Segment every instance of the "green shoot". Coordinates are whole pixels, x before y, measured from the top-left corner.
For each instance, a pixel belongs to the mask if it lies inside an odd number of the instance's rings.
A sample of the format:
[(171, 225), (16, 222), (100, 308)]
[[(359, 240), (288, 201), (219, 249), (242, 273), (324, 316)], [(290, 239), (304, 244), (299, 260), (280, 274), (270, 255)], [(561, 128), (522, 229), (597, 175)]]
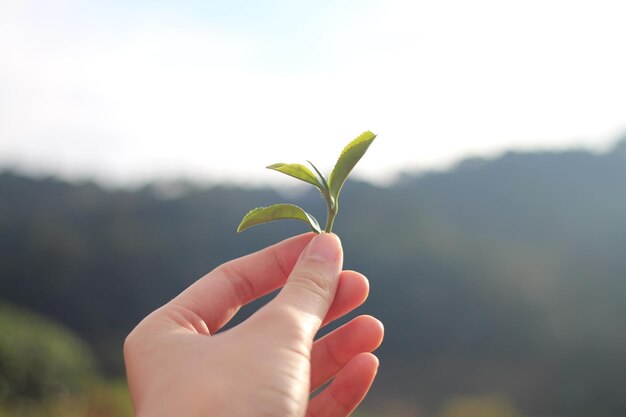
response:
[[(328, 178), (324, 177), (314, 164), (309, 162), (315, 173), (306, 166), (301, 164), (291, 164), (277, 163), (267, 167), (313, 185), (319, 190), (326, 202), (327, 210), (327, 217), (324, 232), (331, 233), (339, 209), (338, 198), (341, 190), (348, 176), (376, 137), (372, 132), (366, 131), (353, 140), (344, 148)], [(257, 208), (246, 214), (236, 230), (240, 232), (252, 226), (280, 219), (294, 219), (302, 221), (308, 224), (314, 232), (321, 233), (322, 231), (316, 219), (300, 207), (290, 204), (278, 204), (270, 206)]]

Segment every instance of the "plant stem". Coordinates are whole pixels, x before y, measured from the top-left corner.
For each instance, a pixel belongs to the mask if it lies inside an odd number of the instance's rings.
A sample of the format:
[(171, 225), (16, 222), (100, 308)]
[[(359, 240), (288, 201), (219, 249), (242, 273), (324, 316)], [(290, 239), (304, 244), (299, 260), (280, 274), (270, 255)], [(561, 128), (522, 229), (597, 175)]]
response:
[(336, 201), (334, 207), (331, 205), (330, 198), (326, 198), (327, 210), (327, 215), (326, 224), (324, 232), (329, 233), (331, 233), (336, 215), (338, 211), (338, 206)]

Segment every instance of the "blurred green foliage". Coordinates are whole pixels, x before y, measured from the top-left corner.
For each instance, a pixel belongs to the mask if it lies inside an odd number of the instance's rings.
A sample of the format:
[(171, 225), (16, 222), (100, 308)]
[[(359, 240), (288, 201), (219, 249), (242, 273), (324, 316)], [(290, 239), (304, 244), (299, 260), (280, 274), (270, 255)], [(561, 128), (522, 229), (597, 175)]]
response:
[(105, 382), (98, 374), (93, 356), (88, 346), (68, 329), (42, 316), (3, 302), (0, 305), (0, 385), (0, 417), (37, 417), (41, 416), (54, 417), (76, 417), (97, 416), (120, 417), (132, 416), (126, 385), (122, 382)]
[[(449, 171), (404, 177), (387, 188), (351, 181), (342, 192), (342, 212), (334, 229), (343, 239), (346, 266), (365, 273), (371, 281), (370, 299), (358, 312), (376, 315), (385, 322), (386, 338), (378, 353), (382, 361), (379, 376), (359, 415), (450, 417), (473, 413), (550, 417), (623, 416), (626, 411), (626, 256), (626, 156), (623, 143), (605, 155), (581, 151), (506, 154), (493, 160), (468, 159)], [(134, 190), (109, 190), (89, 182), (74, 184), (50, 178), (35, 179), (7, 172), (0, 175), (0, 297), (60, 321), (88, 343), (104, 376), (117, 378), (123, 374), (121, 347), (124, 337), (139, 320), (218, 264), (305, 230), (296, 222), (236, 235), (235, 228), (248, 207), (289, 199), (274, 190), (219, 186), (203, 187), (183, 182), (153, 184)], [(324, 201), (314, 191), (294, 197), (316, 215), (325, 212)], [(234, 321), (242, 320), (263, 302), (244, 308)], [(118, 395), (106, 388), (102, 398)]]
[(448, 403), (441, 412), (440, 417), (521, 417), (512, 405), (504, 398), (484, 396), (486, 397), (459, 397), (455, 398)]
[(25, 404), (35, 404), (50, 398), (59, 397), (83, 391), (93, 380), (95, 376), (94, 362), (88, 347), (68, 330), (46, 319), (26, 311), (1, 303), (0, 308), (0, 381), (0, 402), (10, 407), (21, 407)]

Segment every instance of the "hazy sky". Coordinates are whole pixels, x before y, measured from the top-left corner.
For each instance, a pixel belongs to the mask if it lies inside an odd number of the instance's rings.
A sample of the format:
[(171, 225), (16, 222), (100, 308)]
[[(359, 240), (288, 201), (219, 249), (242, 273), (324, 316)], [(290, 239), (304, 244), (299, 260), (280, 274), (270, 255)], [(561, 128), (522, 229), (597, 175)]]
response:
[(623, 0), (431, 1), (368, 0), (264, 1), (34, 1), (0, 0), (0, 165), (73, 177), (96, 177), (115, 182), (134, 182), (180, 175), (205, 180), (274, 181), (281, 175), (264, 169), (269, 163), (311, 161), (328, 170), (345, 144), (366, 129), (380, 135), (357, 169), (357, 174), (368, 179), (389, 178), (398, 170), (441, 167), (465, 155), (490, 155), (508, 148), (518, 149), (587, 146), (602, 149), (626, 131), (626, 4)]

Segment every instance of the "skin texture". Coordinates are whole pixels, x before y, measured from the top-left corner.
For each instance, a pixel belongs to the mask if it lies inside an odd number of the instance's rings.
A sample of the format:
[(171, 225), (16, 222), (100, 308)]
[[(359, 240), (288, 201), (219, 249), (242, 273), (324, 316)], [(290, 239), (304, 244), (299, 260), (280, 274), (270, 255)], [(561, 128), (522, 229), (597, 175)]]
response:
[[(353, 310), (367, 298), (368, 280), (355, 271), (342, 271), (343, 253), (339, 239), (335, 235), (310, 233), (291, 238), (255, 253), (223, 264), (199, 280), (170, 302), (145, 318), (127, 337), (124, 347), (128, 381), (136, 417), (261, 416), (347, 417), (366, 395), (376, 375), (379, 360), (371, 353), (383, 340), (383, 325), (372, 316), (360, 316), (314, 342), (314, 337), (320, 327)], [(241, 306), (282, 286), (277, 296), (243, 323), (224, 332), (219, 332)], [(310, 401), (310, 393), (333, 378), (332, 382)]]

